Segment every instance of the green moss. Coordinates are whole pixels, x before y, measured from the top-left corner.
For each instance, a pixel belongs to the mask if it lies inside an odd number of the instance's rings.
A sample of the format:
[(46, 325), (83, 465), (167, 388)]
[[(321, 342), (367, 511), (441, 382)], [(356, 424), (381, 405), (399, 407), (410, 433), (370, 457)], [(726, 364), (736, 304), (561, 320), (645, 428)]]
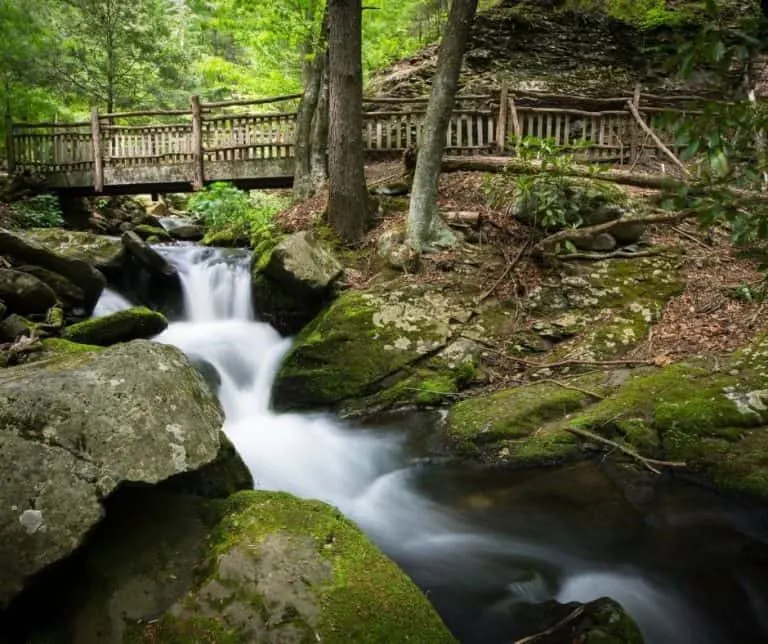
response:
[[(158, 623), (158, 642), (222, 642), (271, 641), (277, 630), (288, 624), (294, 636), (290, 641), (339, 643), (364, 642), (450, 642), (454, 641), (425, 597), (398, 567), (375, 547), (356, 526), (335, 509), (321, 502), (300, 500), (287, 493), (240, 492), (216, 506), (220, 518), (210, 537), (205, 566), (199, 579), (200, 588), (224, 585), (229, 590), (214, 597), (193, 591), (184, 602), (184, 606), (162, 617)], [(235, 551), (243, 566), (262, 565), (267, 559), (268, 542), (276, 537), (283, 543), (303, 548), (300, 560), (290, 563), (305, 571), (300, 592), (310, 596), (294, 603), (271, 600), (261, 583), (246, 578), (237, 588), (228, 587), (220, 566)], [(251, 619), (240, 629), (232, 617), (235, 606), (255, 612), (261, 625)], [(207, 639), (209, 632), (223, 639)], [(258, 630), (260, 637), (253, 636), (252, 626)], [(262, 568), (261, 575), (269, 575), (268, 569)], [(209, 617), (201, 619), (201, 612)]]
[(77, 354), (95, 351), (100, 351), (104, 347), (75, 342), (60, 338), (50, 338), (42, 340), (43, 349), (46, 353), (65, 354)]
[(93, 318), (77, 323), (65, 328), (62, 333), (62, 338), (75, 342), (104, 346), (141, 338), (150, 338), (164, 330), (167, 326), (167, 321), (163, 315), (144, 307), (134, 307), (129, 309), (98, 318)]
[(383, 295), (351, 291), (347, 291), (337, 298), (332, 305), (315, 318), (299, 335), (279, 370), (275, 388), (275, 400), (281, 406), (309, 407), (333, 404), (348, 399), (361, 397), (371, 393), (389, 377), (443, 345), (450, 335), (451, 303), (433, 294), (429, 300), (420, 289), (407, 292), (392, 290)]
[(142, 224), (134, 227), (133, 230), (139, 237), (148, 241), (153, 238), (158, 241), (169, 241), (172, 239), (168, 232), (161, 227)]
[(242, 247), (250, 245), (250, 241), (247, 236), (243, 236), (241, 229), (218, 229), (216, 230), (207, 230), (201, 241), (201, 244), (216, 247)]
[(249, 640), (238, 634), (236, 630), (222, 625), (217, 619), (200, 616), (181, 619), (170, 615), (165, 615), (159, 624), (129, 624), (123, 636), (123, 644), (250, 644)]

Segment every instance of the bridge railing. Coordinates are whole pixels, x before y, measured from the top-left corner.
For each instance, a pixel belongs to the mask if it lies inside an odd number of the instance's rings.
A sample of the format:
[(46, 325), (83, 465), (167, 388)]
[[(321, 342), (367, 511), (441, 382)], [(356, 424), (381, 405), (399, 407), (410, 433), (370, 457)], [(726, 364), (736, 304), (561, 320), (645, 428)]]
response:
[[(236, 167), (290, 159), (294, 154), (298, 94), (262, 99), (203, 103), (193, 96), (188, 110), (156, 110), (101, 114), (93, 110), (90, 120), (72, 123), (14, 123), (7, 143), (9, 171), (28, 170), (43, 174), (80, 177), (78, 185), (91, 185), (99, 193), (106, 185), (118, 183), (189, 182), (198, 189), (205, 181), (224, 176), (239, 176)], [(624, 163), (637, 160), (656, 148), (639, 129), (628, 103), (632, 105), (672, 148), (674, 143), (659, 117), (662, 113), (696, 114), (695, 103), (705, 99), (689, 96), (663, 97), (635, 92), (634, 96), (606, 98), (556, 95), (530, 91), (512, 91), (504, 84), (499, 91), (484, 95), (458, 95), (445, 137), (448, 154), (515, 154), (515, 145), (509, 141), (530, 136), (551, 139), (563, 150), (578, 148), (587, 159)], [(363, 143), (370, 154), (395, 153), (423, 143), (427, 97), (371, 97), (364, 99)], [(287, 165), (279, 165), (283, 175)], [(220, 172), (207, 171), (215, 166)]]

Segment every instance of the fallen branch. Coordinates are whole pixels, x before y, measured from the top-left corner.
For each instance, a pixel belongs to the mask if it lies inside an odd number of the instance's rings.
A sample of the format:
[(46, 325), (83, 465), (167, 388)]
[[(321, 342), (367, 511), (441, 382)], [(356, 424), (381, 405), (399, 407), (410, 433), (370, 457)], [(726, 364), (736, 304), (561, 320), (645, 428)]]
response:
[(534, 382), (550, 383), (561, 387), (565, 389), (572, 390), (581, 393), (598, 400), (603, 400), (605, 397), (602, 395), (590, 390), (585, 389), (572, 385), (553, 379), (541, 379)]
[(519, 262), (530, 243), (530, 241), (526, 241), (520, 249), (514, 260), (508, 263), (504, 271), (492, 286), (476, 300), (475, 305), (479, 304), (489, 297), (509, 274), (512, 270)]
[(672, 226), (671, 229), (678, 234), (688, 239), (698, 245), (708, 250), (712, 250), (710, 246), (698, 238), (677, 226)]
[(565, 261), (578, 259), (598, 261), (610, 258), (620, 257), (623, 258), (633, 258), (655, 256), (659, 254), (651, 251), (637, 251), (633, 252), (620, 249), (612, 252), (580, 252), (565, 254), (559, 254), (555, 258)]
[(535, 634), (515, 641), (515, 644), (533, 644), (542, 639), (554, 634), (559, 630), (582, 615), (584, 612), (586, 607), (583, 604), (571, 612), (571, 613), (551, 627), (545, 630)]
[(653, 131), (648, 124), (644, 121), (633, 102), (634, 101), (628, 100), (627, 105), (633, 117), (643, 130), (653, 141), (660, 151), (664, 153), (675, 165), (681, 169), (685, 177), (690, 178), (690, 172), (683, 163), (661, 140)]
[(651, 224), (672, 223), (676, 224), (697, 214), (693, 209), (687, 209), (672, 214), (665, 212), (658, 212), (650, 215), (635, 217), (625, 217), (600, 224), (581, 228), (567, 228), (545, 238), (536, 247), (536, 251), (543, 254), (547, 253), (551, 254), (553, 248), (561, 242), (590, 238), (598, 233), (607, 232), (615, 228), (622, 226), (636, 224), (646, 225)]
[(644, 365), (650, 366), (656, 364), (651, 360), (624, 359), (616, 360), (599, 361), (593, 360), (571, 359), (550, 363), (541, 363), (505, 354), (499, 352), (500, 354), (509, 359), (532, 368), (541, 369), (549, 369), (570, 366), (621, 366)]
[(595, 441), (611, 447), (618, 450), (626, 455), (631, 457), (639, 462), (648, 469), (657, 474), (662, 474), (658, 467), (684, 468), (688, 466), (685, 462), (666, 461), (644, 457), (637, 452), (614, 441), (610, 440), (590, 431), (571, 427), (567, 427), (566, 431), (587, 439)]
[(448, 225), (472, 226), (476, 226), (483, 223), (483, 215), (478, 211), (448, 211), (441, 214)]

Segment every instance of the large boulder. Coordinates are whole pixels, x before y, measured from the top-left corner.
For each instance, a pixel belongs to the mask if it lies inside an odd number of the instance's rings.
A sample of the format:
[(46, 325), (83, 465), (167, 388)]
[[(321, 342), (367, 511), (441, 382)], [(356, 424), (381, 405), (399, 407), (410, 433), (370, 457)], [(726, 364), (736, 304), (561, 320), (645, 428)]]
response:
[(75, 342), (101, 346), (107, 346), (121, 342), (125, 342), (137, 339), (151, 338), (160, 333), (167, 328), (168, 322), (162, 314), (151, 310), (145, 307), (134, 307), (122, 311), (76, 323), (65, 328), (61, 334), (62, 338)]
[(178, 281), (178, 274), (175, 268), (159, 253), (154, 249), (133, 231), (125, 231), (121, 238), (124, 247), (131, 257), (135, 261), (159, 279), (171, 281)]
[(53, 272), (67, 279), (83, 291), (85, 309), (90, 312), (97, 301), (106, 283), (105, 276), (90, 263), (82, 259), (61, 255), (30, 239), (25, 239), (6, 230), (0, 228), (0, 254), (8, 256), (16, 262), (38, 266)]
[(205, 234), (205, 228), (201, 225), (190, 223), (169, 227), (168, 234), (173, 238), (184, 241), (198, 241), (202, 240)]
[(75, 550), (103, 514), (102, 502), (118, 487), (130, 483), (153, 484), (183, 472), (189, 472), (217, 459), (221, 443), (220, 432), (223, 416), (219, 404), (199, 374), (176, 347), (140, 340), (97, 351), (88, 350), (54, 353), (54, 358), (0, 371), (0, 465), (4, 477), (0, 495), (0, 606), (12, 598), (32, 575)]
[(328, 248), (309, 232), (304, 231), (286, 236), (272, 244), (262, 244), (254, 254), (252, 273), (253, 296), (255, 304), (264, 319), (284, 333), (296, 333), (310, 320), (331, 297), (334, 285), (342, 273), (343, 267)]
[(100, 270), (118, 264), (123, 249), (119, 238), (95, 234), (90, 232), (66, 230), (57, 228), (36, 228), (24, 230), (24, 238), (47, 248), (57, 254), (68, 258), (80, 260), (91, 264)]
[(54, 291), (64, 308), (69, 310), (86, 306), (86, 298), (83, 289), (75, 284), (65, 277), (55, 272), (39, 266), (31, 265), (16, 266), (16, 270), (27, 273), (34, 276), (46, 284)]
[(435, 643), (455, 641), (425, 597), (398, 567), (371, 544), (359, 528), (333, 508), (318, 501), (303, 501), (284, 493), (242, 492), (228, 500), (215, 534), (221, 537), (210, 544), (212, 566), (194, 590), (174, 605), (156, 624), (159, 642), (173, 642), (184, 636), (199, 642), (210, 632), (226, 633), (241, 641), (294, 642), (315, 640), (326, 642), (400, 642), (412, 640)]
[(471, 317), (470, 302), (421, 287), (385, 286), (370, 292), (348, 291), (341, 295), (297, 336), (296, 341), (280, 368), (274, 388), (274, 402), (280, 408), (301, 408), (330, 405), (369, 394), (406, 376), (410, 366), (434, 355), (450, 344), (456, 331)]
[(24, 272), (8, 269), (0, 268), (0, 296), (7, 305), (11, 311), (22, 314), (45, 314), (49, 308), (55, 305), (58, 300), (56, 294), (49, 286), (33, 275)]

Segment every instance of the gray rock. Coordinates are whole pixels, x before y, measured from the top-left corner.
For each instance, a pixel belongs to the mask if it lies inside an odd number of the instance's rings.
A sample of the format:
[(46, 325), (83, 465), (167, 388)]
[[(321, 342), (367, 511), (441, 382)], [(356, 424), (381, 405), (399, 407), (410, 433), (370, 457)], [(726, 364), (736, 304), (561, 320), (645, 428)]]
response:
[(285, 237), (273, 250), (264, 268), (264, 273), (287, 290), (298, 296), (318, 297), (326, 294), (334, 282), (341, 276), (343, 267), (333, 254), (307, 231), (302, 231)]
[(203, 237), (205, 233), (205, 230), (203, 226), (194, 224), (184, 224), (179, 226), (173, 227), (167, 230), (171, 237), (185, 241), (200, 241)]
[(0, 269), (0, 296), (12, 312), (24, 314), (44, 314), (49, 308), (57, 303), (58, 299), (55, 292), (47, 285), (36, 277), (27, 273), (9, 269)]
[(0, 488), (0, 606), (6, 603), (21, 590), (30, 576), (74, 551), (103, 514), (102, 501), (121, 484), (134, 483), (152, 484), (213, 462), (219, 454), (222, 414), (220, 406), (199, 374), (177, 348), (141, 340), (93, 352), (72, 352), (47, 361), (0, 370), (0, 467), (3, 473), (3, 484)]
[(418, 256), (405, 242), (405, 231), (400, 228), (394, 228), (383, 233), (379, 237), (377, 241), (377, 254), (391, 267), (399, 270), (408, 271), (415, 270), (418, 263)]
[(37, 243), (66, 258), (80, 260), (88, 263), (100, 269), (118, 264), (123, 248), (118, 238), (82, 231), (76, 231), (53, 228), (38, 228), (23, 231), (25, 239)]
[(17, 314), (12, 314), (0, 322), (0, 342), (14, 342), (20, 337), (30, 335), (32, 325), (29, 321)]
[(5, 304), (1, 299), (0, 301), (0, 319), (2, 319), (6, 316), (7, 308)]
[(155, 276), (168, 280), (178, 281), (178, 275), (176, 269), (161, 255), (142, 239), (134, 231), (127, 231), (122, 234), (121, 240), (126, 250), (133, 259)]
[(578, 248), (582, 250), (601, 252), (607, 252), (615, 249), (617, 245), (616, 239), (611, 234), (603, 232), (587, 239), (579, 240), (574, 240), (574, 245)]
[(97, 301), (106, 283), (104, 275), (91, 264), (81, 259), (61, 255), (49, 249), (30, 239), (25, 239), (4, 229), (0, 229), (0, 254), (8, 255), (17, 261), (38, 266), (56, 273), (66, 278), (83, 291), (86, 309), (90, 312)]
[(16, 266), (16, 270), (30, 274), (36, 277), (48, 285), (56, 294), (66, 309), (85, 306), (86, 300), (84, 290), (65, 277), (53, 271), (37, 266), (29, 265)]

